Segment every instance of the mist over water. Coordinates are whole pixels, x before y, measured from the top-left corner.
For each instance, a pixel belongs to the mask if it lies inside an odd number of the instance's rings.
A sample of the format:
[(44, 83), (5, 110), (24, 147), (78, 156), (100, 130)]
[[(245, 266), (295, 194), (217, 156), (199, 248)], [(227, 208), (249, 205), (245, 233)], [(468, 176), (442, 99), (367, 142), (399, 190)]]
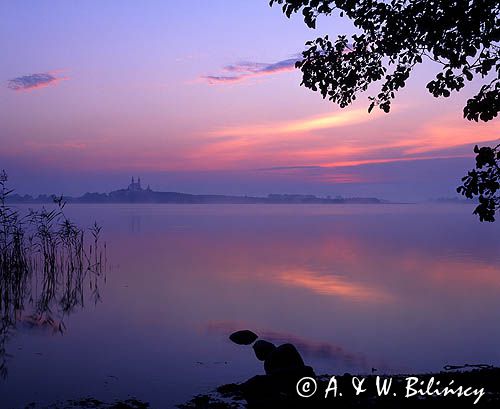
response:
[(2, 406), (19, 407), (33, 401), (44, 402), (87, 396), (109, 399), (133, 396), (151, 402), (154, 407), (169, 407), (225, 383), (242, 381), (263, 371), (250, 349), (232, 344), (226, 336), (234, 330), (248, 328), (274, 342), (292, 341), (317, 373), (369, 373), (374, 366), (381, 374), (438, 370), (447, 364), (478, 363), (500, 364), (500, 329), (497, 324), (500, 318), (500, 225), (479, 223), (467, 205), (69, 205), (65, 213), (84, 228), (96, 221), (103, 226), (102, 239), (107, 242), (108, 279), (100, 290), (102, 301), (96, 305), (89, 301), (82, 310), (64, 319), (67, 329), (64, 335), (19, 324), (7, 343), (9, 377), (0, 382)]

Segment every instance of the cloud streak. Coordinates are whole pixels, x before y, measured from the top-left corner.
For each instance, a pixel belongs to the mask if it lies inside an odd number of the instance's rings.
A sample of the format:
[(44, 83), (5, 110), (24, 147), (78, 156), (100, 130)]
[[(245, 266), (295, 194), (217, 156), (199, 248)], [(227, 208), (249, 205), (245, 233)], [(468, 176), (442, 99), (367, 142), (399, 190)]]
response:
[(226, 66), (223, 70), (226, 74), (201, 76), (201, 79), (212, 85), (237, 83), (256, 77), (276, 74), (293, 71), (295, 68), (295, 64), (299, 59), (295, 57), (271, 63), (243, 62)]
[(412, 122), (402, 130), (397, 123), (408, 116), (404, 111), (395, 112), (396, 116), (384, 121), (378, 120), (383, 117), (383, 113), (368, 114), (365, 109), (352, 108), (347, 110), (338, 110), (324, 114), (260, 122), (245, 122), (227, 126), (218, 126), (204, 132), (203, 144), (191, 153), (191, 159), (212, 166), (243, 169), (264, 170), (318, 178), (316, 173), (327, 169), (345, 169), (344, 175), (325, 176), (324, 182), (353, 183), (353, 178), (344, 176), (351, 173), (351, 169), (360, 166), (369, 167), (373, 165), (393, 164), (398, 166), (406, 162), (425, 162), (431, 160), (454, 160), (474, 157), (471, 146), (476, 143), (489, 143), (498, 137), (498, 123), (472, 124), (440, 116), (422, 124)]
[(48, 72), (46, 73), (39, 73), (31, 74), (14, 78), (7, 81), (7, 88), (8, 88), (14, 91), (28, 91), (55, 85), (60, 81), (67, 78), (59, 77), (56, 76), (52, 73)]
[(308, 117), (297, 120), (291, 120), (279, 122), (272, 122), (243, 126), (239, 126), (220, 128), (210, 133), (216, 136), (250, 136), (254, 137), (261, 136), (268, 137), (272, 135), (284, 135), (289, 136), (290, 134), (301, 133), (346, 126), (363, 123), (381, 116), (383, 114), (375, 113), (370, 116), (365, 109), (351, 109), (324, 114), (317, 116)]

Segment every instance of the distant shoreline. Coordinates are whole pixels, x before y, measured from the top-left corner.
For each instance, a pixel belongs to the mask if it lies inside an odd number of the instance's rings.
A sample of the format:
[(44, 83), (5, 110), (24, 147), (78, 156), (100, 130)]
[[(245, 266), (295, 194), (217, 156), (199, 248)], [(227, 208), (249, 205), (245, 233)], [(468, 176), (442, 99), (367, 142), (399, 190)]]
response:
[[(248, 196), (196, 194), (174, 192), (164, 192), (152, 190), (149, 185), (145, 188), (142, 187), (140, 177), (135, 180), (133, 176), (127, 188), (115, 190), (107, 193), (88, 192), (79, 197), (63, 196), (63, 200), (68, 203), (86, 203), (90, 204), (113, 203), (161, 203), (188, 204), (379, 204), (385, 202), (377, 198), (372, 197), (364, 198), (344, 198), (340, 196), (334, 198), (328, 197), (318, 197), (314, 195), (290, 194), (270, 194), (266, 197)], [(39, 195), (35, 197), (28, 195), (10, 194), (8, 198), (8, 203), (42, 204), (54, 202), (54, 199), (62, 197), (57, 195)]]
[[(390, 201), (372, 197), (355, 197), (329, 196), (323, 197), (307, 194), (279, 194), (275, 193), (264, 196), (245, 196), (216, 194), (195, 194), (176, 192), (165, 192), (152, 190), (149, 185), (144, 189), (139, 178), (135, 181), (133, 177), (127, 188), (115, 190), (108, 193), (88, 192), (79, 197), (63, 196), (63, 200), (68, 203), (83, 204), (210, 204), (330, 204), (417, 204), (417, 202)], [(26, 204), (44, 204), (53, 203), (55, 198), (60, 198), (61, 195), (52, 195), (42, 194), (35, 197), (30, 195), (10, 194), (7, 199), (7, 203)], [(453, 198), (439, 198), (425, 203), (456, 204), (467, 204), (471, 202)]]
[[(271, 194), (266, 197), (221, 195), (191, 194), (175, 192), (159, 192), (148, 190), (133, 191), (126, 189), (122, 189), (108, 193), (86, 193), (79, 197), (63, 196), (63, 200), (68, 203), (89, 204), (210, 204), (376, 204), (393, 203), (373, 197), (362, 197), (348, 198), (338, 197), (334, 198), (326, 197), (319, 197), (312, 195), (284, 194)], [(61, 197), (56, 195), (40, 195), (36, 197), (28, 195), (23, 195), (13, 194), (8, 198), (8, 203), (27, 204), (43, 204), (52, 203), (56, 197)]]

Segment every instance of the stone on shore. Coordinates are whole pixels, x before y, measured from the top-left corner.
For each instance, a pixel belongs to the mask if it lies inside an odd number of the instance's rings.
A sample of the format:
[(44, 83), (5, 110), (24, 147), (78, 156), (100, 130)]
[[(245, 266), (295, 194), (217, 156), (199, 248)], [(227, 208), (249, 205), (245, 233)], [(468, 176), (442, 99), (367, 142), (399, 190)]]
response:
[(256, 356), (258, 360), (263, 361), (265, 361), (268, 356), (276, 349), (276, 347), (273, 343), (263, 340), (258, 340), (254, 343), (253, 348)]
[(281, 372), (303, 368), (305, 365), (303, 360), (300, 354), (294, 345), (289, 343), (287, 343), (279, 346), (270, 353), (265, 360), (264, 367), (267, 375)]

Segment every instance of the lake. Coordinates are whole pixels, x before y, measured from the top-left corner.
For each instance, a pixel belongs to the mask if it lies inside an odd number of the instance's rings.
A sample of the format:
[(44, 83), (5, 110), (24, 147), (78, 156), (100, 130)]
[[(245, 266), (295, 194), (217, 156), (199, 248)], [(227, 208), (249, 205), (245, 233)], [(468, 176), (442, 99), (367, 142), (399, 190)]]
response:
[(103, 226), (103, 238), (107, 244), (107, 280), (100, 285), (101, 302), (86, 301), (86, 307), (65, 318), (65, 334), (19, 325), (7, 342), (8, 377), (0, 382), (0, 408), (19, 408), (33, 401), (44, 403), (87, 396), (108, 399), (134, 397), (151, 402), (153, 408), (169, 408), (224, 383), (239, 382), (263, 371), (262, 364), (256, 360), (250, 347), (234, 345), (227, 338), (232, 331), (247, 328), (275, 343), (292, 341), (317, 373), (370, 373), (373, 366), (380, 374), (438, 371), (446, 364), (483, 363), (500, 365), (500, 224), (480, 224), (469, 205), (68, 205), (65, 213), (81, 225), (90, 226), (94, 219)]

